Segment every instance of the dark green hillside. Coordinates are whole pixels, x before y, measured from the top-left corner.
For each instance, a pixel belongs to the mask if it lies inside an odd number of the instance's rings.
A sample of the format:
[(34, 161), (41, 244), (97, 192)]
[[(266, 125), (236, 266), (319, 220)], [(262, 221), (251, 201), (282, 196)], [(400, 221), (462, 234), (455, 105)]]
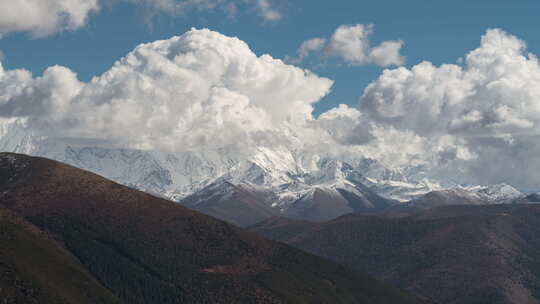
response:
[(188, 209), (179, 205), (114, 183), (96, 175), (50, 160), (11, 154), (0, 154), (0, 204), (33, 224), (58, 236), (73, 255), (77, 257), (91, 274), (125, 303), (377, 303), (419, 303), (415, 297), (388, 286), (366, 275), (358, 274), (333, 263), (279, 243), (269, 241), (252, 233)]

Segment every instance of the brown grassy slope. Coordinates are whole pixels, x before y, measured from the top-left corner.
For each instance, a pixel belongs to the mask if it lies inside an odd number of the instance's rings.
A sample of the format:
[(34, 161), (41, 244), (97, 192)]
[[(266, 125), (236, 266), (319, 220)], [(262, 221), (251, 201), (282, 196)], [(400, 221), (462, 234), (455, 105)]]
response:
[(7, 210), (0, 208), (0, 299), (5, 303), (37, 304), (42, 303), (86, 303), (90, 304), (99, 303), (120, 303), (119, 299), (97, 282), (72, 255), (46, 233), (36, 227), (13, 215)]
[(442, 303), (540, 303), (540, 205), (507, 205), (503, 206), (451, 206), (432, 209), (413, 217), (397, 219), (351, 215), (321, 224), (274, 219), (255, 225), (252, 229), (270, 238), (282, 241), (349, 266), (359, 271), (365, 271), (394, 284)]
[(170, 202), (114, 183), (96, 175), (50, 160), (11, 154), (0, 154), (0, 206), (7, 208), (36, 225), (58, 235), (69, 249), (100, 282), (126, 303), (381, 303), (418, 303), (416, 298), (379, 282), (368, 276), (355, 273), (333, 263), (281, 244), (266, 240), (254, 234)]

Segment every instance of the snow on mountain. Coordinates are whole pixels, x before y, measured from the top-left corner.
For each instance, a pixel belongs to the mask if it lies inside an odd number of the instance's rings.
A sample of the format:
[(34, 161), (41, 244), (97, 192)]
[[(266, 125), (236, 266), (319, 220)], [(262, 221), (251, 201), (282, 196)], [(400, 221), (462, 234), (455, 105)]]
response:
[(335, 218), (344, 214), (353, 213), (354, 209), (350, 206), (348, 202), (335, 188), (323, 187), (314, 187), (287, 208), (284, 213), (288, 217), (314, 221), (323, 221)]
[(535, 198), (531, 195), (526, 195), (509, 185), (505, 184), (497, 184), (499, 185), (481, 186), (470, 186), (468, 187), (462, 186), (446, 189), (433, 191), (407, 202), (391, 206), (383, 211), (387, 216), (400, 217), (408, 216), (419, 212), (425, 210), (440, 206), (461, 205), (492, 205), (497, 204), (524, 203), (534, 203)]
[[(362, 197), (367, 191), (360, 191), (358, 187), (365, 187), (383, 197), (403, 202), (413, 200), (433, 191), (455, 188), (461, 188), (480, 195), (487, 201), (499, 202), (523, 196), (519, 191), (508, 185), (463, 187), (448, 181), (431, 179), (421, 168), (404, 168), (398, 169), (388, 168), (378, 161), (357, 156), (350, 156), (346, 159), (326, 155), (305, 153), (301, 149), (293, 150), (278, 146), (271, 149), (264, 147), (258, 148), (249, 155), (238, 155), (235, 151), (219, 150), (196, 152), (188, 151), (177, 153), (101, 147), (91, 144), (90, 139), (85, 142), (69, 140), (51, 140), (27, 130), (24, 119), (0, 120), (0, 150), (53, 158), (96, 173), (126, 185), (174, 200), (179, 201), (221, 180), (245, 188), (247, 192), (272, 194), (272, 201), (266, 203), (284, 212), (292, 205), (315, 195), (328, 197), (339, 197), (339, 201), (347, 201), (354, 197)], [(365, 199), (364, 203), (376, 198)]]
[(373, 213), (381, 211), (395, 203), (394, 201), (383, 198), (361, 184), (345, 183), (320, 185), (309, 187), (298, 199), (293, 202), (282, 205), (281, 213), (287, 217), (315, 221), (327, 221), (349, 213)]
[(240, 226), (249, 226), (257, 223), (269, 218), (279, 215), (279, 210), (271, 207), (272, 194), (250, 186), (243, 185), (235, 185), (227, 181), (222, 179), (211, 184), (180, 201), (181, 204), (193, 209)]
[(364, 181), (364, 183), (382, 196), (404, 202), (409, 201), (422, 196), (430, 192), (445, 189), (443, 186), (437, 183), (426, 179), (418, 181), (413, 181), (409, 182), (407, 181), (385, 180), (379, 180), (367, 177)]
[(485, 186), (479, 186), (465, 187), (464, 189), (470, 191), (479, 195), (486, 201), (493, 204), (500, 203), (504, 203), (524, 196), (524, 193), (507, 184), (502, 183), (500, 184)]

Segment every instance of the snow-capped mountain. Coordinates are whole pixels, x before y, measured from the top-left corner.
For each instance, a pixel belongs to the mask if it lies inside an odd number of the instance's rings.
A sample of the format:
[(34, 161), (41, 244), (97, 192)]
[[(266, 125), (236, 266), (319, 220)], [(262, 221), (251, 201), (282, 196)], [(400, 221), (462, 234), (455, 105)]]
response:
[(327, 186), (314, 186), (299, 199), (286, 207), (283, 212), (286, 217), (315, 221), (327, 221), (349, 213), (377, 213), (398, 202), (380, 196), (364, 185), (360, 184), (344, 183), (346, 184)]
[(506, 184), (500, 184), (488, 186), (458, 187), (447, 189), (433, 191), (419, 197), (410, 201), (394, 205), (384, 210), (384, 214), (395, 217), (407, 216), (421, 211), (441, 206), (460, 205), (492, 205), (496, 204), (527, 203), (534, 203), (534, 197), (530, 195), (527, 196), (511, 186)]
[(477, 194), (485, 201), (492, 204), (503, 203), (519, 198), (524, 196), (524, 193), (505, 183), (499, 184), (486, 186), (482, 186), (464, 187), (464, 189), (472, 192)]
[(257, 223), (269, 218), (280, 215), (280, 211), (272, 206), (273, 201), (277, 198), (273, 192), (246, 184), (235, 185), (225, 180), (218, 180), (184, 199), (179, 202), (190, 208), (240, 226), (249, 226)]
[[(210, 185), (230, 185), (241, 187), (231, 192), (243, 192), (260, 198), (259, 192), (273, 198), (263, 202), (283, 213), (297, 216), (315, 208), (328, 209), (328, 214), (341, 214), (364, 208), (379, 209), (390, 201), (411, 201), (432, 192), (453, 188), (459, 189), (478, 197), (481, 201), (499, 203), (523, 196), (519, 191), (508, 185), (462, 187), (451, 182), (431, 179), (421, 168), (394, 169), (386, 167), (376, 160), (359, 157), (346, 160), (331, 156), (292, 150), (282, 147), (259, 147), (249, 155), (239, 155), (233, 151), (222, 150), (204, 151), (186, 151), (177, 153), (101, 147), (68, 140), (52, 140), (28, 131), (23, 120), (0, 120), (0, 151), (8, 151), (52, 158), (96, 173), (126, 185), (180, 202), (195, 194), (200, 197), (209, 196), (205, 191), (216, 192)], [(335, 201), (331, 207), (322, 202)], [(225, 187), (228, 192), (232, 189)]]
[(0, 122), (0, 150), (47, 157), (68, 163), (87, 170), (92, 171), (124, 184), (171, 198), (175, 200), (179, 200), (195, 192), (220, 179), (224, 179), (234, 184), (242, 183), (273, 188), (281, 198), (279, 205), (297, 200), (314, 185), (341, 185), (350, 180), (358, 180), (362, 176), (361, 167), (354, 167), (341, 161), (318, 155), (305, 155), (279, 147), (272, 149), (261, 147), (257, 149), (248, 157), (241, 157), (230, 151), (223, 150), (198, 152), (167, 153), (158, 151), (146, 151), (130, 149), (121, 149), (87, 146), (60, 140), (51, 140), (25, 130), (24, 121), (16, 120)]

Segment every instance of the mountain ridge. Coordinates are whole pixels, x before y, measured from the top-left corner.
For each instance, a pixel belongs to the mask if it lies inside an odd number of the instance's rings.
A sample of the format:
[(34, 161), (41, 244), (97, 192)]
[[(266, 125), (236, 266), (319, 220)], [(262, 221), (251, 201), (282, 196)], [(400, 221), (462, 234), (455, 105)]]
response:
[(384, 303), (392, 302), (415, 303), (422, 302), (415, 297), (395, 289), (368, 276), (350, 271), (344, 267), (285, 245), (267, 240), (260, 236), (171, 202), (107, 180), (95, 174), (51, 160), (14, 154), (0, 153), (0, 208), (5, 208), (41, 229), (57, 235), (68, 250), (76, 256), (90, 273), (124, 302), (129, 303)]
[(476, 303), (500, 303), (533, 304), (540, 303), (540, 242), (540, 205), (516, 205), (450, 205), (436, 207), (403, 217), (366, 216), (359, 214), (349, 214), (327, 222), (319, 223), (280, 218), (273, 218), (254, 225), (250, 229), (275, 240), (279, 240), (311, 252), (328, 258), (357, 270), (365, 271), (377, 277), (441, 303), (469, 304)]
[[(223, 203), (218, 211), (216, 205), (205, 209), (201, 204), (199, 210), (242, 226), (250, 225), (262, 219), (260, 215), (269, 216), (280, 215), (325, 221), (350, 212), (364, 212), (371, 213), (395, 204), (400, 208), (407, 208), (411, 203), (435, 191), (468, 191), (474, 196), (480, 196), (483, 204), (504, 203), (510, 200), (523, 201), (526, 195), (506, 184), (483, 186), (463, 186), (450, 181), (437, 181), (429, 178), (421, 168), (389, 169), (376, 160), (359, 157), (348, 157), (304, 152), (277, 146), (273, 148), (259, 147), (247, 155), (239, 155), (233, 151), (221, 150), (199, 152), (187, 151), (173, 153), (154, 151), (88, 146), (66, 140), (46, 138), (26, 130), (22, 120), (0, 121), (0, 151), (8, 151), (52, 158), (101, 175), (124, 185), (181, 203), (193, 201), (194, 197), (210, 196), (205, 191), (212, 185), (225, 181), (240, 188), (226, 195), (251, 196), (250, 205), (244, 201)], [(232, 214), (236, 210), (224, 210), (227, 205), (238, 210), (238, 215)], [(334, 208), (326, 206), (332, 201), (338, 205)], [(265, 193), (272, 201), (262, 197), (259, 193)], [(242, 213), (247, 214), (245, 219), (239, 218)]]

